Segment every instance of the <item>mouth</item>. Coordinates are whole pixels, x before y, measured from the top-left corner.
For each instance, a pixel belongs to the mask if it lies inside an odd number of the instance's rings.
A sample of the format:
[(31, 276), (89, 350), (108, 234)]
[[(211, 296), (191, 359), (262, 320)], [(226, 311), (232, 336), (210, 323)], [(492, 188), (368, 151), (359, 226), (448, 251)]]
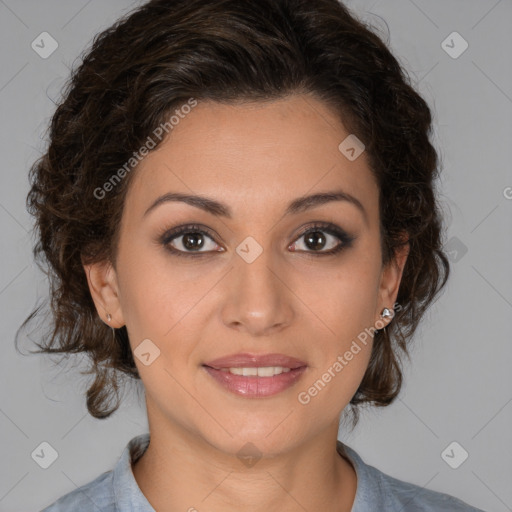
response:
[[(242, 376), (247, 377), (271, 377), (292, 371), (292, 369), (288, 367), (274, 366), (252, 367), (238, 367), (222, 368), (210, 367), (207, 365), (203, 365), (212, 369), (224, 372), (228, 372), (234, 375)], [(294, 368), (293, 370), (297, 370), (299, 368)]]
[(224, 389), (234, 394), (248, 398), (267, 397), (280, 393), (294, 385), (302, 376), (307, 368), (307, 364), (299, 359), (280, 354), (255, 355), (247, 354), (236, 354), (234, 355), (215, 360), (202, 365), (205, 371)]

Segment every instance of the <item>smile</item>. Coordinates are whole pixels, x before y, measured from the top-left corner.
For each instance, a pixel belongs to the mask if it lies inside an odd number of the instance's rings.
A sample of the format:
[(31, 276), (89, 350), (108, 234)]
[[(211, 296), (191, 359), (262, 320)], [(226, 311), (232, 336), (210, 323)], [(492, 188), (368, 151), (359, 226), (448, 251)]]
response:
[(225, 389), (231, 393), (249, 398), (266, 397), (275, 395), (291, 387), (300, 379), (307, 367), (304, 366), (292, 369), (285, 367), (242, 367), (216, 368), (204, 365), (202, 366), (212, 378)]
[(235, 367), (231, 368), (213, 368), (215, 369), (230, 373), (235, 375), (246, 376), (271, 377), (275, 375), (278, 375), (284, 372), (289, 372), (291, 368), (283, 367), (252, 367), (254, 368), (246, 367)]

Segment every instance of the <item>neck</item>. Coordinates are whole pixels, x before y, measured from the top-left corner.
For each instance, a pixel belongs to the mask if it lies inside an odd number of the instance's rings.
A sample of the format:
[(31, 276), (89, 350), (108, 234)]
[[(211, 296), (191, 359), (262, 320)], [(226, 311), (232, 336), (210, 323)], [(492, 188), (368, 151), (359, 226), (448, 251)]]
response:
[(309, 441), (298, 444), (286, 452), (243, 463), (236, 453), (227, 453), (219, 450), (200, 438), (191, 436), (190, 432), (178, 434), (167, 429), (151, 431), (150, 444), (145, 453), (132, 466), (135, 478), (140, 489), (154, 509), (160, 512), (172, 512), (180, 510), (219, 512), (243, 511), (290, 512), (300, 510), (318, 510), (342, 512), (350, 512), (355, 498), (357, 483), (355, 471), (350, 462), (336, 451), (337, 426)]

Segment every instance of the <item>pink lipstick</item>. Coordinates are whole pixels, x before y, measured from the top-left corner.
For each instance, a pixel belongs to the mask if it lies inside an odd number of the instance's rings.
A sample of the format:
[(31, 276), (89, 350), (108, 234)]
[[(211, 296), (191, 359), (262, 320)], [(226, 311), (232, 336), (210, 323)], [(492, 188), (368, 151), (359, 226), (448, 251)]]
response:
[(241, 396), (253, 398), (273, 396), (289, 388), (300, 378), (307, 368), (307, 364), (299, 359), (281, 354), (267, 354), (259, 355), (255, 354), (239, 353), (209, 361), (203, 365), (208, 374), (217, 382), (230, 392)]

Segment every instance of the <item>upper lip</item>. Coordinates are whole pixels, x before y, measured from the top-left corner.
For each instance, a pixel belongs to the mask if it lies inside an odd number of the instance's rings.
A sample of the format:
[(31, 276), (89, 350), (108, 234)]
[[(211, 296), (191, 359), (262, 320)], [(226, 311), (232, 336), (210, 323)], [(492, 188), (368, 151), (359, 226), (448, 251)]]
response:
[(296, 358), (284, 355), (285, 354), (259, 354), (239, 353), (212, 360), (203, 364), (213, 368), (254, 367), (269, 367), (273, 366), (294, 369), (301, 367), (306, 366), (306, 363)]

